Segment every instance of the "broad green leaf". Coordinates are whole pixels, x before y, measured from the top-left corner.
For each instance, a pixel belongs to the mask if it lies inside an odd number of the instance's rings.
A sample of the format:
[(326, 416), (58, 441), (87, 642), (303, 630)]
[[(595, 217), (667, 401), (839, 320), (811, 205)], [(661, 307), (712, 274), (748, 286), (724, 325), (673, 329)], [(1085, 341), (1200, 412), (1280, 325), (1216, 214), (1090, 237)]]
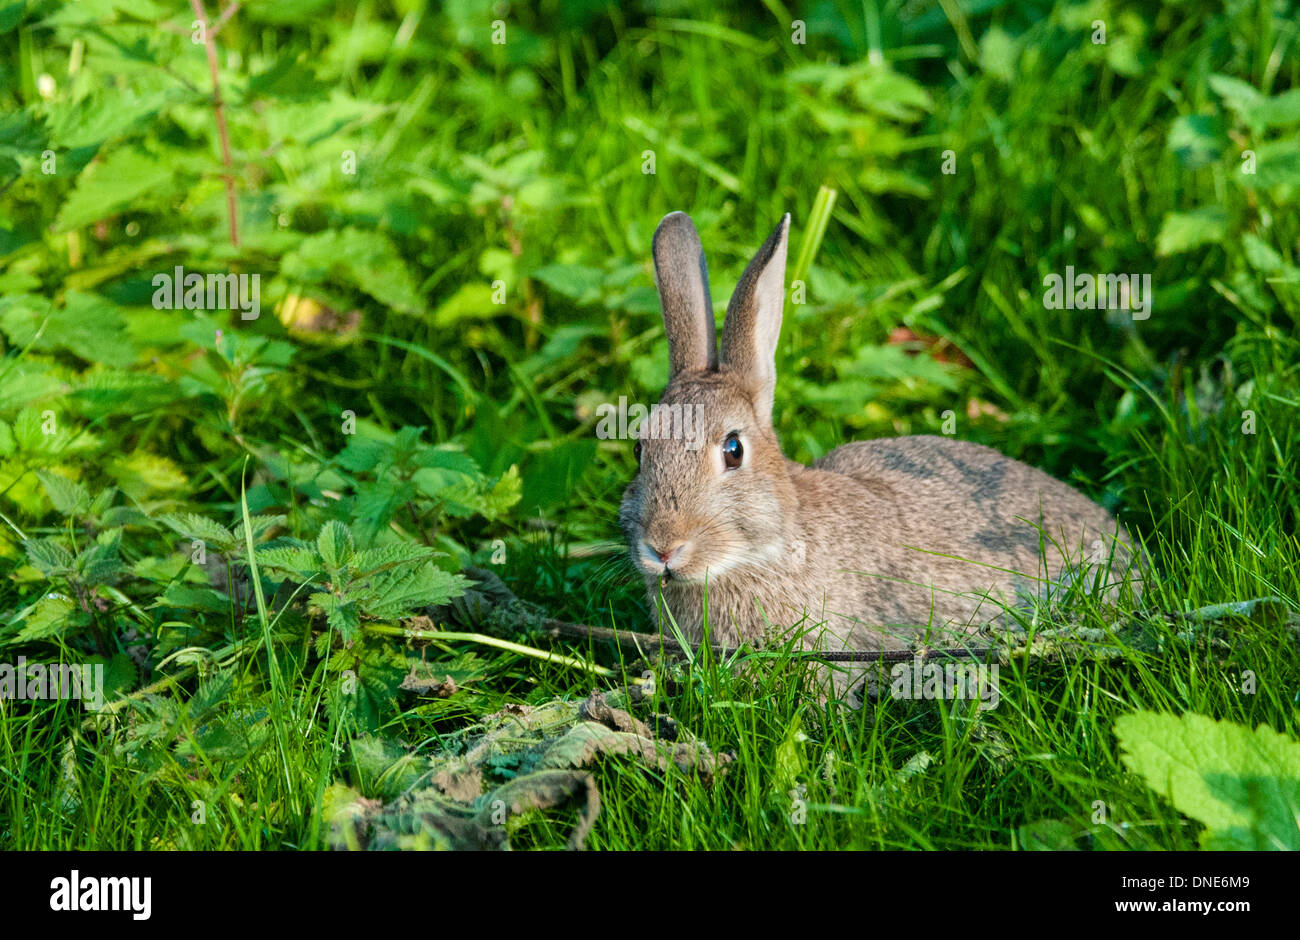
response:
[(74, 556), (55, 539), (28, 539), (23, 544), (31, 563), (39, 570), (48, 575), (64, 575), (71, 571), (74, 565)]
[[(435, 325), (442, 327), (448, 326), (465, 319), (489, 318), (507, 313), (507, 306), (493, 303), (493, 291), (490, 285), (484, 283), (472, 282), (463, 285), (450, 297), (438, 306), (433, 317)], [(507, 299), (509, 298), (507, 286)]]
[(259, 565), (288, 572), (300, 580), (307, 581), (322, 571), (324, 566), (322, 560), (315, 550), (304, 545), (293, 546), (277, 545), (256, 549), (256, 559)]
[(591, 303), (600, 298), (604, 280), (604, 273), (598, 269), (575, 264), (551, 264), (539, 269), (532, 275), (556, 292), (581, 304)]
[(1217, 244), (1225, 238), (1228, 230), (1228, 214), (1220, 207), (1203, 207), (1189, 212), (1171, 212), (1166, 215), (1157, 239), (1157, 255), (1164, 256), (1189, 251), (1207, 244)]
[(0, 328), (17, 347), (32, 344), (33, 349), (43, 351), (66, 350), (88, 361), (123, 367), (135, 362), (136, 349), (127, 330), (124, 314), (116, 305), (97, 295), (69, 289), (62, 307), (54, 306), (46, 299), (29, 295), (19, 295), (0, 299)]
[(346, 644), (355, 638), (360, 626), (360, 612), (355, 601), (342, 599), (333, 594), (319, 592), (310, 596), (308, 604), (310, 608), (324, 615), (330, 627), (338, 631)]
[(348, 565), (354, 555), (354, 546), (352, 536), (347, 527), (336, 520), (330, 520), (323, 525), (318, 535), (316, 544), (317, 550), (326, 568), (331, 571), (337, 571)]
[(160, 492), (172, 492), (184, 489), (189, 481), (174, 461), (167, 457), (141, 450), (137, 450), (125, 456), (108, 461), (104, 468), (123, 492), (135, 499), (144, 499)]
[(32, 611), (23, 621), (23, 627), (16, 636), (17, 642), (28, 642), (49, 639), (60, 635), (70, 628), (81, 625), (85, 620), (74, 601), (66, 596), (50, 594), (38, 601)]
[(407, 566), (380, 576), (372, 582), (372, 586), (363, 599), (363, 607), (366, 613), (384, 620), (396, 620), (424, 607), (444, 604), (453, 598), (463, 595), (470, 583), (463, 575), (447, 573), (430, 562), (414, 568)]
[(1255, 729), (1197, 714), (1176, 715), (1142, 711), (1120, 717), (1114, 726), (1124, 764), (1182, 812), (1207, 826), (1202, 845), (1212, 849), (1300, 849), (1300, 743), (1263, 725)]
[(206, 586), (177, 582), (169, 585), (162, 595), (157, 600), (154, 605), (219, 614), (229, 614), (231, 602), (229, 595)]
[(235, 535), (224, 526), (206, 517), (193, 513), (166, 514), (158, 519), (185, 538), (201, 540), (214, 551), (227, 552), (238, 544)]
[(169, 161), (156, 157), (136, 148), (126, 148), (112, 153), (105, 159), (91, 163), (80, 175), (75, 188), (60, 210), (56, 224), (57, 231), (69, 231), (129, 209), (138, 210), (146, 203), (155, 203), (171, 194), (174, 188), (174, 171)]
[(427, 560), (436, 553), (432, 548), (407, 542), (394, 542), (385, 545), (360, 551), (353, 557), (351, 563), (356, 572), (357, 579), (371, 576), (381, 571), (407, 564)]
[(349, 227), (339, 230), (328, 230), (304, 239), (295, 250), (282, 259), (281, 265), (283, 276), (312, 283), (324, 283), (331, 280), (342, 280), (398, 312), (412, 314), (422, 312), (424, 305), (401, 255), (387, 237), (381, 232)]
[(54, 472), (45, 470), (38, 470), (37, 474), (56, 510), (66, 517), (85, 511), (91, 502), (89, 492), (85, 485)]

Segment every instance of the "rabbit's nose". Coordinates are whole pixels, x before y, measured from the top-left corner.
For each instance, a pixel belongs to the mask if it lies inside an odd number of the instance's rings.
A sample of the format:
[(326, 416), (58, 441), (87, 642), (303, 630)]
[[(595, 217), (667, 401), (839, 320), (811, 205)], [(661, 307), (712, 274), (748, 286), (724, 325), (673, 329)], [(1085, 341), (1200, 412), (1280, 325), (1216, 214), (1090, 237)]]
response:
[(680, 558), (685, 548), (687, 543), (683, 541), (675, 544), (665, 551), (662, 551), (652, 545), (648, 542), (643, 542), (643, 547), (667, 567), (670, 563)]

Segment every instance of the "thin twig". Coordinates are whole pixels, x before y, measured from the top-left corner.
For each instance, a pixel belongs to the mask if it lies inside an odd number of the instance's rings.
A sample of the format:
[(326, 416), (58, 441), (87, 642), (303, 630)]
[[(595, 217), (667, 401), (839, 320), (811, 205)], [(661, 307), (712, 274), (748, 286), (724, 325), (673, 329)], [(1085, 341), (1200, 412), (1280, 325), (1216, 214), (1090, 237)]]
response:
[[(191, 0), (191, 5), (201, 26), (213, 87), (212, 95), (225, 169), (224, 175), (231, 242), (234, 247), (239, 248), (236, 214), (236, 203), (233, 168), (224, 103), (220, 90), (218, 72), (218, 61), (215, 40), (215, 29), (210, 27), (202, 0)], [(228, 18), (224, 14), (221, 23)]]
[[(792, 651), (789, 656), (827, 662), (895, 662), (909, 661), (918, 657), (925, 661), (944, 658), (982, 660), (998, 654), (997, 647), (955, 648), (927, 648), (915, 650), (850, 650), (828, 651), (806, 650)], [(617, 630), (549, 619), (542, 623), (542, 630), (550, 636), (610, 641), (625, 649), (643, 653), (645, 647), (653, 648), (657, 646), (675, 652), (682, 652), (683, 648), (677, 640), (669, 636)], [(711, 643), (710, 648), (715, 652), (724, 654), (735, 649)]]

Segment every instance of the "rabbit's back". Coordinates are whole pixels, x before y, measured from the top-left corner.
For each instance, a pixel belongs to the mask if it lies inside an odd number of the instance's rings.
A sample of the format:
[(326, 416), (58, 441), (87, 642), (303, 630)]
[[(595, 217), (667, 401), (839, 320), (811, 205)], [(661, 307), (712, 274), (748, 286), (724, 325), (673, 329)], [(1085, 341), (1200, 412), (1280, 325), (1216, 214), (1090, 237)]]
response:
[[(833, 451), (795, 477), (801, 490), (801, 513), (832, 533), (822, 547), (842, 571), (850, 571), (848, 604), (869, 615), (873, 608), (886, 608), (894, 622), (972, 624), (993, 620), (1002, 607), (1030, 597), (1044, 597), (1086, 569), (1111, 566), (1110, 582), (1117, 581), (1129, 565), (1132, 549), (1128, 536), (1108, 512), (1060, 480), (981, 445), (938, 436), (918, 436), (849, 443)], [(876, 572), (853, 566), (864, 561)], [(978, 599), (986, 591), (990, 600)]]

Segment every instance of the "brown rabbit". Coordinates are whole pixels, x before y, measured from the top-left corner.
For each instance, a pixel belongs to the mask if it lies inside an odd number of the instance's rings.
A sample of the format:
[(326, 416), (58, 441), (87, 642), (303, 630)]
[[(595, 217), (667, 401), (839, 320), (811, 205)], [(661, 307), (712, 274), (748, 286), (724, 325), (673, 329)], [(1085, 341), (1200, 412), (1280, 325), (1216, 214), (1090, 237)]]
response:
[[(930, 640), (943, 631), (967, 632), (1003, 617), (1016, 604), (1051, 595), (1081, 575), (1104, 576), (1111, 596), (1131, 565), (1133, 544), (1109, 512), (1049, 475), (980, 445), (934, 435), (848, 443), (807, 467), (784, 457), (772, 426), (776, 350), (784, 300), (789, 215), (784, 217), (747, 267), (728, 306), (719, 355), (702, 246), (690, 217), (677, 211), (665, 217), (653, 237), (654, 266), (669, 346), (670, 382), (638, 434), (639, 472), (622, 499), (620, 517), (634, 564), (644, 575), (653, 610), (661, 593), (670, 615), (693, 643), (705, 637), (731, 647), (801, 624), (805, 645), (831, 649), (902, 648), (922, 630)], [(678, 416), (698, 416), (693, 432), (684, 434)]]

